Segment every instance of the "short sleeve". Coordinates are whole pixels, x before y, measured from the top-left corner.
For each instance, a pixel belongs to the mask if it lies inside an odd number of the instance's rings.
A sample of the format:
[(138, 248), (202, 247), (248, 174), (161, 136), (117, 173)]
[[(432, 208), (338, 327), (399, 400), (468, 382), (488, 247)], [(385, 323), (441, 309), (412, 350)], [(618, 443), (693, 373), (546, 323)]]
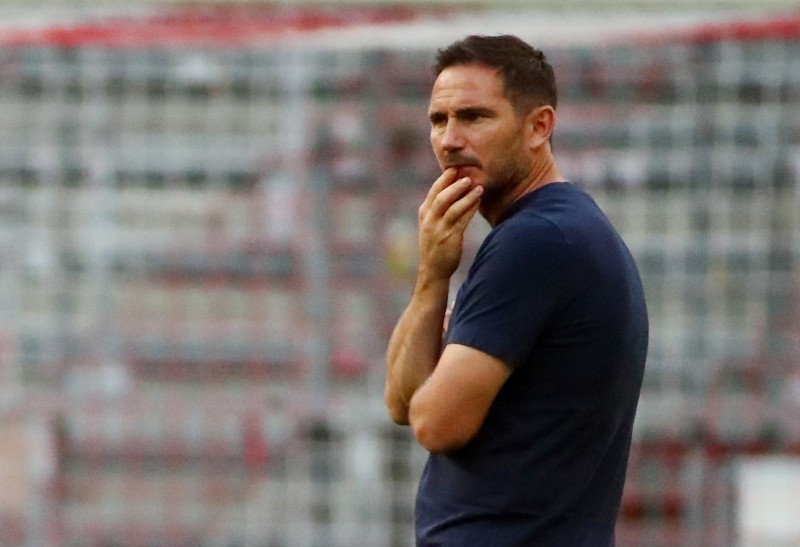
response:
[(570, 254), (569, 246), (558, 228), (548, 221), (531, 214), (522, 219), (513, 218), (491, 232), (480, 248), (464, 282), (458, 293), (447, 335), (447, 343), (456, 343), (475, 348), (501, 360), (514, 369), (525, 361), (555, 312), (568, 295), (571, 281)]

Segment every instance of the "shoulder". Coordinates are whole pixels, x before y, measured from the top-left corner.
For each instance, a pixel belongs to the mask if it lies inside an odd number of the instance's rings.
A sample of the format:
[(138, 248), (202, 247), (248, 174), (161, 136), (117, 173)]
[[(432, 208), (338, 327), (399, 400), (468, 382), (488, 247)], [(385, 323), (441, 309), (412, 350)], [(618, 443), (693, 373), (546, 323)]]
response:
[(476, 258), (477, 268), (488, 264), (493, 272), (508, 268), (512, 273), (521, 271), (546, 278), (559, 277), (561, 283), (569, 281), (575, 271), (580, 270), (588, 255), (595, 254), (595, 250), (603, 240), (609, 240), (609, 236), (613, 231), (605, 216), (590, 196), (579, 187), (571, 183), (562, 183), (549, 185), (523, 197), (516, 203), (511, 214), (494, 228), (486, 239)]
[(533, 229), (542, 230), (545, 235), (555, 235), (563, 228), (583, 219), (598, 209), (593, 199), (579, 187), (571, 183), (554, 183), (543, 187), (529, 194), (523, 196), (513, 204), (506, 218), (497, 227), (499, 232), (516, 233), (520, 230), (529, 230)]
[(488, 255), (516, 261), (525, 257), (554, 258), (565, 252), (570, 243), (567, 233), (568, 227), (564, 221), (566, 215), (558, 211), (559, 207), (550, 200), (535, 199), (537, 200), (527, 200), (509, 217), (496, 226), (485, 240), (484, 251)]
[(532, 293), (531, 285), (553, 289), (558, 286), (568, 286), (573, 279), (575, 255), (572, 245), (559, 223), (534, 209), (524, 208), (505, 220), (493, 229), (482, 244), (470, 268), (467, 285), (495, 290), (505, 294)]

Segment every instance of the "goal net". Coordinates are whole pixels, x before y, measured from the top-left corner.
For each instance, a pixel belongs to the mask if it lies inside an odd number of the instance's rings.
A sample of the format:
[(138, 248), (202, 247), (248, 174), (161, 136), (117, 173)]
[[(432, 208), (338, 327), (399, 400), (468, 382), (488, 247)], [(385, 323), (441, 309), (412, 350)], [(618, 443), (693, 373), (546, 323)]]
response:
[[(559, 77), (560, 105), (554, 148), (562, 171), (596, 198), (629, 243), (644, 277), (651, 319), (651, 347), (617, 536), (623, 545), (729, 545), (736, 539), (735, 461), (747, 453), (800, 454), (800, 372), (800, 314), (797, 276), (800, 253), (800, 17), (688, 13), (657, 18), (617, 14), (599, 36), (592, 15), (455, 11), (441, 8), (199, 6), (72, 14), (68, 22), (45, 10), (35, 24), (10, 20), (0, 28), (0, 314), (0, 398), (4, 438), (15, 440), (1, 448), (0, 543), (12, 545), (412, 545), (414, 492), (425, 455), (405, 431), (389, 424), (382, 406), (383, 350), (413, 283), (416, 265), (416, 210), (437, 170), (427, 137), (428, 68), (435, 48), (468, 32), (513, 31), (546, 50)], [(477, 221), (469, 233), (464, 267), (487, 230)]]

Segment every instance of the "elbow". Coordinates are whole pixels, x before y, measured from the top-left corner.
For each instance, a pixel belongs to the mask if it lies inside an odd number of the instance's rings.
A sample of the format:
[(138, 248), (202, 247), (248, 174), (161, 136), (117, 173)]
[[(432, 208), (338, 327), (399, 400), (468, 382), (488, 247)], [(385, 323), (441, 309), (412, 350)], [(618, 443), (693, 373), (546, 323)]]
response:
[(413, 433), (416, 440), (422, 447), (432, 453), (442, 453), (451, 450), (447, 443), (443, 443), (441, 437), (437, 435), (424, 425), (415, 422), (411, 424)]
[(407, 409), (398, 405), (394, 404), (387, 404), (387, 407), (390, 419), (396, 424), (399, 425), (406, 426), (410, 424)]
[(432, 453), (444, 453), (456, 450), (467, 444), (474, 436), (473, 432), (461, 429), (457, 425), (447, 421), (437, 420), (431, 416), (427, 416), (416, 411), (413, 404), (409, 414), (409, 421), (416, 441), (427, 450)]
[(400, 400), (398, 396), (387, 386), (384, 395), (384, 400), (390, 419), (395, 423), (399, 425), (409, 425), (409, 411), (408, 407), (404, 402)]

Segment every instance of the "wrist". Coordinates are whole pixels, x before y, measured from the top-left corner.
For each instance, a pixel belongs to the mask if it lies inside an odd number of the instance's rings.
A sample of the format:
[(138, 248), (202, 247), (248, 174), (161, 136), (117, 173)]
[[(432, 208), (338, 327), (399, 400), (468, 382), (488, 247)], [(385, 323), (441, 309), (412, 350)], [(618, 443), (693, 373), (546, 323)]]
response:
[(433, 296), (443, 296), (446, 300), (449, 290), (450, 278), (429, 270), (421, 268), (418, 272), (414, 291), (415, 293)]

